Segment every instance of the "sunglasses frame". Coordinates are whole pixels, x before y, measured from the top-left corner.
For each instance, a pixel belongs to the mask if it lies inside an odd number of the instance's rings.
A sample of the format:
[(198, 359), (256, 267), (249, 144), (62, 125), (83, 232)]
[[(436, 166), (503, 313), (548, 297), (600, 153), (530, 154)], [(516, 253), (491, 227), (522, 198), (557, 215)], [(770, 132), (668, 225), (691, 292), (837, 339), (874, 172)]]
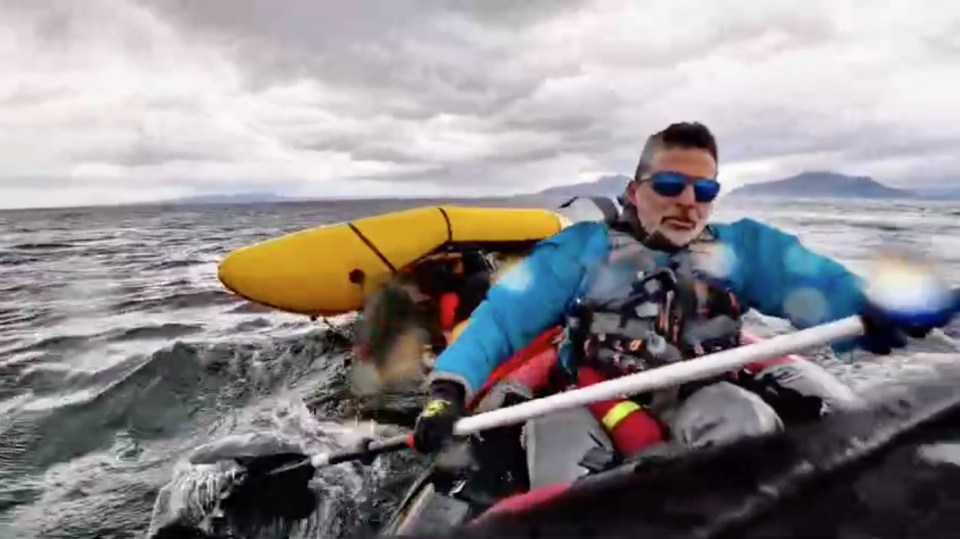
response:
[[(714, 178), (696, 177), (677, 172), (669, 171), (659, 171), (639, 180), (635, 180), (636, 184), (650, 183), (652, 188), (658, 195), (670, 198), (674, 198), (685, 192), (686, 186), (675, 194), (663, 193), (656, 189), (655, 185), (657, 176), (666, 176), (683, 179), (685, 183), (693, 188), (695, 198), (698, 203), (709, 203), (714, 201), (718, 197), (721, 187), (719, 182)], [(708, 184), (708, 194), (703, 194), (702, 188), (698, 189), (698, 186), (703, 186)]]

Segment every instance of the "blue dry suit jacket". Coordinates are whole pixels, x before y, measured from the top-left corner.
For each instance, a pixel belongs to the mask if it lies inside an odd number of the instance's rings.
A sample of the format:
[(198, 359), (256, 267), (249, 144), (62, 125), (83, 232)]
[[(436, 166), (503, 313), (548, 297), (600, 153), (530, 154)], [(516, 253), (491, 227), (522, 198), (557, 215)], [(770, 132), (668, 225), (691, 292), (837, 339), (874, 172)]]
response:
[[(512, 268), (489, 290), (487, 298), (473, 313), (466, 328), (437, 358), (431, 378), (452, 379), (464, 384), (469, 398), (481, 387), (493, 370), (546, 329), (564, 323), (567, 311), (584, 290), (588, 267), (605, 262), (610, 249), (607, 224), (600, 222), (579, 222), (538, 243), (529, 256)], [(750, 219), (743, 219), (733, 223), (712, 225), (719, 242), (732, 250), (729, 284), (743, 306), (767, 315), (787, 319), (800, 329), (858, 314), (863, 302), (862, 281), (837, 262), (808, 250), (792, 235)], [(561, 362), (570, 367), (569, 350), (561, 349)], [(838, 352), (852, 349), (852, 342), (834, 346)]]

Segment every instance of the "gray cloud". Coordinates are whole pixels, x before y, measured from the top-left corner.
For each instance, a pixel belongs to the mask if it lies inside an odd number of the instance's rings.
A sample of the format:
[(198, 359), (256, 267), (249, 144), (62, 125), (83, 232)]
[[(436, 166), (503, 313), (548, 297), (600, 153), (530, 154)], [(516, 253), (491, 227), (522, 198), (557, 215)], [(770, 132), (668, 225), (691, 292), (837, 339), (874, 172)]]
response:
[(720, 139), (722, 179), (730, 185), (823, 168), (874, 176), (895, 185), (923, 178), (959, 178), (955, 149), (960, 141), (959, 7), (922, 8), (905, 1), (873, 6), (841, 1), (816, 5), (780, 0), (754, 4), (662, 0), (639, 5), (628, 0), (513, 1), (367, 0), (360, 2), (269, 2), (262, 0), (95, 0), (90, 2), (7, 0), (0, 2), (0, 205), (144, 200), (177, 193), (271, 189), (289, 194), (494, 194), (574, 182), (601, 174), (631, 171), (644, 137), (674, 120), (700, 120), (710, 125)]

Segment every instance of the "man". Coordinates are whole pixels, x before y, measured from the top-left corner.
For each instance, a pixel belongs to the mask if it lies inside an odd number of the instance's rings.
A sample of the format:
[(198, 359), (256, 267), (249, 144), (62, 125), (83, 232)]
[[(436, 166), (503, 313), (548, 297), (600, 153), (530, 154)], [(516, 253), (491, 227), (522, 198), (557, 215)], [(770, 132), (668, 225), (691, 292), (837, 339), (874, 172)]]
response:
[[(414, 437), (417, 449), (426, 453), (440, 449), (450, 437), (452, 427), (465, 405), (495, 367), (550, 326), (567, 324), (567, 337), (560, 350), (562, 364), (573, 374), (581, 364), (614, 377), (740, 345), (741, 313), (751, 307), (767, 315), (788, 319), (801, 329), (863, 312), (866, 306), (859, 279), (836, 262), (805, 249), (795, 237), (749, 219), (707, 226), (713, 202), (719, 192), (717, 148), (710, 130), (698, 123), (676, 123), (649, 138), (643, 149), (635, 176), (626, 191), (622, 216), (612, 226), (601, 222), (580, 222), (541, 242), (533, 252), (490, 290), (486, 299), (473, 313), (465, 330), (437, 359), (430, 381), (430, 399), (417, 421)], [(673, 442), (696, 447), (776, 430), (782, 426), (776, 414), (757, 397), (724, 377), (636, 398), (664, 424)], [(906, 343), (901, 333), (888, 326), (872, 331), (856, 344), (879, 354)], [(851, 343), (842, 343), (837, 350), (851, 349)]]

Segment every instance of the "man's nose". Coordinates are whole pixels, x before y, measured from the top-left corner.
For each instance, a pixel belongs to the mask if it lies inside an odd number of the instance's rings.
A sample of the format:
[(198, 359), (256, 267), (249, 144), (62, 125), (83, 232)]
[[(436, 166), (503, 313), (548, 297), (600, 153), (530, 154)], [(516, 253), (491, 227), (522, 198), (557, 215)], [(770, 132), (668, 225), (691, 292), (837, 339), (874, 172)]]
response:
[(688, 205), (696, 205), (696, 199), (693, 184), (688, 183), (684, 189), (676, 198), (677, 204)]

